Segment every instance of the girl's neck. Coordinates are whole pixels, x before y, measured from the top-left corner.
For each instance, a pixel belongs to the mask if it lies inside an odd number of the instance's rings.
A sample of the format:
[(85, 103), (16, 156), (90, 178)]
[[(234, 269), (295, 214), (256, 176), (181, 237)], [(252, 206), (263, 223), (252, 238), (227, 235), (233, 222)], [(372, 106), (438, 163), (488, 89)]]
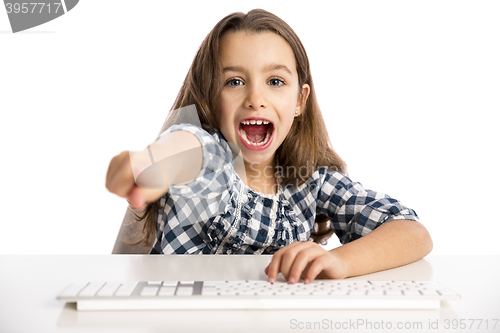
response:
[(278, 191), (278, 185), (276, 177), (275, 172), (274, 158), (271, 158), (268, 162), (260, 164), (252, 164), (245, 162), (246, 184), (248, 186), (252, 189), (263, 194), (270, 194), (275, 195)]

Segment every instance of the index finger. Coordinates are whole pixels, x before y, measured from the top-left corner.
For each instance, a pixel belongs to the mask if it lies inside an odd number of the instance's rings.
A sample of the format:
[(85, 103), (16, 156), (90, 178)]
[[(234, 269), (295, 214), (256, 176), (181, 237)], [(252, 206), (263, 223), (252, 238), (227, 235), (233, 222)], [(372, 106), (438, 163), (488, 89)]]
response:
[(135, 185), (134, 177), (133, 174), (128, 157), (128, 151), (127, 153), (122, 155), (118, 158), (115, 163), (114, 170), (110, 170), (110, 174), (113, 174), (107, 179), (107, 183), (106, 185), (109, 191), (116, 194), (121, 197), (127, 197), (128, 195)]
[(290, 249), (291, 247), (295, 246), (300, 242), (295, 242), (291, 244), (282, 248), (274, 253), (271, 262), (268, 266), (268, 282), (273, 283), (277, 280), (278, 275), (281, 270), (282, 260), (283, 262), (283, 257), (286, 251)]
[(274, 283), (281, 268), (281, 264), (283, 253), (283, 248), (274, 253), (274, 254), (270, 263), (267, 268), (268, 280), (269, 283)]

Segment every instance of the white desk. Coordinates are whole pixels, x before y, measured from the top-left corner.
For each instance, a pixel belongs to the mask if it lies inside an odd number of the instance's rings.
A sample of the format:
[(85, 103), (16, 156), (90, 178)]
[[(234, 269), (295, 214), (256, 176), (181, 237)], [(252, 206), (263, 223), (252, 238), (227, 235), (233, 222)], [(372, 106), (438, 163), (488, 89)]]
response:
[[(74, 306), (55, 300), (56, 296), (74, 280), (128, 280), (267, 279), (264, 270), (272, 256), (214, 256), (108, 255), (96, 256), (2, 255), (0, 259), (0, 332), (48, 332), (185, 332), (311, 332), (313, 329), (300, 329), (298, 325), (319, 322), (321, 332), (384, 332), (379, 326), (391, 322), (394, 332), (500, 332), (500, 321), (493, 330), (495, 319), (500, 319), (500, 256), (430, 256), (413, 264), (386, 271), (354, 278), (352, 279), (401, 280), (437, 280), (462, 295), (462, 300), (444, 302), (440, 310), (408, 310), (382, 311), (378, 310), (280, 311), (139, 311), (77, 312)], [(452, 330), (453, 319), (461, 320), (468, 328)], [(398, 322), (404, 325), (421, 325), (422, 329), (395, 329)], [(347, 326), (362, 320), (373, 324), (372, 331), (367, 325)], [(489, 330), (484, 322), (477, 328), (479, 322), (468, 319), (479, 319), (488, 320)], [(435, 325), (437, 320), (440, 329), (429, 329), (429, 324)], [(343, 325), (345, 329), (335, 329), (335, 324)], [(448, 320), (450, 326), (448, 330), (445, 326)]]

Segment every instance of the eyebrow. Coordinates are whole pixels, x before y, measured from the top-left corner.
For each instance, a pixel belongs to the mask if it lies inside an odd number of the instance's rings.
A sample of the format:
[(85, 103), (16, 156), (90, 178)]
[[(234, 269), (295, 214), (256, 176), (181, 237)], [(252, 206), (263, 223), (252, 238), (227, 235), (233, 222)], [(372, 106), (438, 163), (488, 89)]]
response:
[[(263, 68), (263, 72), (267, 72), (275, 70), (283, 70), (287, 72), (291, 75), (292, 75), (292, 73), (290, 69), (286, 66), (281, 64), (273, 64), (275, 63), (267, 65)], [(242, 67), (238, 66), (228, 66), (230, 67), (225, 67), (223, 70), (224, 73), (228, 71), (240, 72), (244, 72), (246, 70)]]

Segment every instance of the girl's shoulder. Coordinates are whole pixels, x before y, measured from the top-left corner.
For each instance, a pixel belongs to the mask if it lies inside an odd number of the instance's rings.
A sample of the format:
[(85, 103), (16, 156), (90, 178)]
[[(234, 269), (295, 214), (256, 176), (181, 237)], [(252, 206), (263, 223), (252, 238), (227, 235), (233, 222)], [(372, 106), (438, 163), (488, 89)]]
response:
[(350, 178), (345, 174), (339, 171), (336, 167), (326, 166), (320, 166), (316, 168), (316, 169), (310, 177), (309, 176), (308, 182), (312, 183), (335, 182), (352, 182)]

